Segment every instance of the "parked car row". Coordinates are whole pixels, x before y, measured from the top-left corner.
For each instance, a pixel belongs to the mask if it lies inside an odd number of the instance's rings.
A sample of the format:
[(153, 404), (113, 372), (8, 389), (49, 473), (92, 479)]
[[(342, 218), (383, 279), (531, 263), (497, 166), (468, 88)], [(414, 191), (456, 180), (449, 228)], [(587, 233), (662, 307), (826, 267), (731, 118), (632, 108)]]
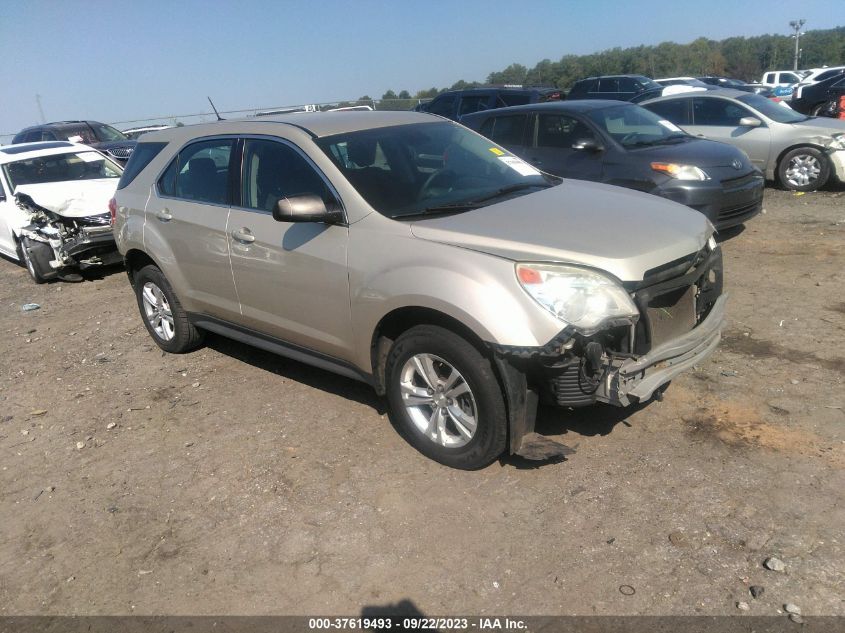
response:
[[(124, 169), (98, 150), (65, 140), (0, 147), (3, 218), (8, 219), (2, 252), (24, 262), (36, 282), (71, 273), (69, 269), (123, 260), (144, 326), (161, 350), (184, 354), (200, 345), (206, 332), (213, 332), (367, 383), (387, 399), (390, 417), (408, 442), (430, 458), (456, 468), (481, 468), (506, 452), (536, 459), (565, 455), (568, 449), (533, 432), (539, 400), (569, 408), (602, 403), (623, 407), (657, 398), (675, 376), (705, 359), (717, 347), (725, 319), (721, 252), (714, 233), (748, 220), (761, 210), (764, 175), (801, 191), (822, 185), (832, 172), (845, 178), (845, 124), (806, 117), (752, 92), (702, 88), (631, 103), (621, 100), (569, 99), (552, 89), (502, 89), (446, 95), (432, 113), (357, 111), (296, 113), (163, 129), (140, 136)], [(617, 79), (615, 96), (626, 96), (628, 85)], [(641, 78), (639, 97), (654, 89)]]

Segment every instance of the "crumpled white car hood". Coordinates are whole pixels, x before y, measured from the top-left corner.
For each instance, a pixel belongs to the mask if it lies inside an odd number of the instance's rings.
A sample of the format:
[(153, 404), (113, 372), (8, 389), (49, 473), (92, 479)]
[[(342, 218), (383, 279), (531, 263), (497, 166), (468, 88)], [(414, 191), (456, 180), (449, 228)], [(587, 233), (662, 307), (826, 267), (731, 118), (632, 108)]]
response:
[(16, 187), (15, 194), (22, 193), (30, 196), (35, 203), (59, 215), (70, 218), (76, 218), (109, 213), (108, 202), (115, 194), (118, 178), (86, 180), (23, 185)]

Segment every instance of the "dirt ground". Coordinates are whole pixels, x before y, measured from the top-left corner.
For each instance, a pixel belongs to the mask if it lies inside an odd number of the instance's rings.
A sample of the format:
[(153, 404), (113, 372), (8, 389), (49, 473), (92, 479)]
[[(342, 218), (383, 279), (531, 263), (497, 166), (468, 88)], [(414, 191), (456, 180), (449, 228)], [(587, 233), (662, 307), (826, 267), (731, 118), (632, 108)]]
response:
[[(539, 465), (510, 458), (476, 473), (451, 470), (421, 457), (391, 428), (382, 403), (366, 386), (217, 337), (193, 354), (163, 355), (147, 335), (122, 269), (79, 284), (32, 285), (24, 269), (0, 260), (0, 614), (357, 614), (407, 600), (425, 614), (738, 614), (737, 601), (748, 602), (751, 615), (774, 615), (789, 601), (808, 615), (845, 615), (845, 248), (845, 186), (820, 193), (800, 195), (769, 188), (764, 213), (724, 244), (730, 323), (720, 348), (709, 361), (674, 382), (662, 401), (631, 412), (605, 408), (580, 411), (542, 410), (539, 430), (577, 449), (565, 462)], [(773, 555), (786, 563), (784, 572), (768, 571), (761, 563)], [(750, 584), (766, 588), (757, 600), (748, 595)], [(38, 311), (22, 312), (28, 301), (42, 305)]]

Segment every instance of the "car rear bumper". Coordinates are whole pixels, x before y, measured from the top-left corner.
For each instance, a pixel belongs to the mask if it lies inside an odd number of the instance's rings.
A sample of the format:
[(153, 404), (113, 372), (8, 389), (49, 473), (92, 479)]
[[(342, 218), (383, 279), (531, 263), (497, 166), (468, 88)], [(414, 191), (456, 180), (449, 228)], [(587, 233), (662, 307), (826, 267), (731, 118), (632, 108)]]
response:
[(688, 182), (672, 180), (658, 188), (654, 193), (690, 207), (704, 214), (712, 223), (720, 231), (742, 224), (757, 215), (762, 209), (763, 194), (765, 182), (763, 175), (756, 170), (737, 178), (718, 181)]

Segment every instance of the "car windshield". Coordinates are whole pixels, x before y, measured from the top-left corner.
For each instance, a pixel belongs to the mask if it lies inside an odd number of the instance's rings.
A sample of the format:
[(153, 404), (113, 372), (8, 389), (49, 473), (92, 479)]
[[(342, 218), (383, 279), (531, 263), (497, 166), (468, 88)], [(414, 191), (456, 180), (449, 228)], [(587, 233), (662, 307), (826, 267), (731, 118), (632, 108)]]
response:
[(66, 153), (43, 156), (7, 163), (2, 167), (13, 191), (19, 185), (39, 184), (79, 180), (86, 180), (112, 178), (119, 178), (122, 171), (116, 164), (98, 152), (92, 151), (77, 151), (79, 152)]
[(643, 108), (632, 104), (626, 104), (618, 106), (593, 110), (586, 114), (589, 118), (617, 142), (626, 148), (683, 142), (691, 138), (674, 124)]
[(637, 82), (642, 90), (649, 90), (660, 89), (664, 86), (649, 78), (645, 77), (638, 77)]
[(375, 210), (391, 218), (407, 217), (428, 213), (455, 213), (490, 204), (498, 200), (558, 184), (560, 179), (544, 174), (498, 145), (456, 124), (438, 121), (371, 129), (335, 135), (315, 140), (317, 144), (339, 168), (351, 184)]
[(90, 125), (94, 130), (97, 139), (102, 142), (123, 141), (128, 140), (127, 136), (113, 127), (104, 124), (91, 122)]
[(753, 108), (765, 116), (774, 121), (781, 123), (794, 123), (808, 120), (808, 117), (795, 111), (790, 108), (786, 108), (767, 98), (756, 94), (751, 93), (737, 97), (737, 100)]

